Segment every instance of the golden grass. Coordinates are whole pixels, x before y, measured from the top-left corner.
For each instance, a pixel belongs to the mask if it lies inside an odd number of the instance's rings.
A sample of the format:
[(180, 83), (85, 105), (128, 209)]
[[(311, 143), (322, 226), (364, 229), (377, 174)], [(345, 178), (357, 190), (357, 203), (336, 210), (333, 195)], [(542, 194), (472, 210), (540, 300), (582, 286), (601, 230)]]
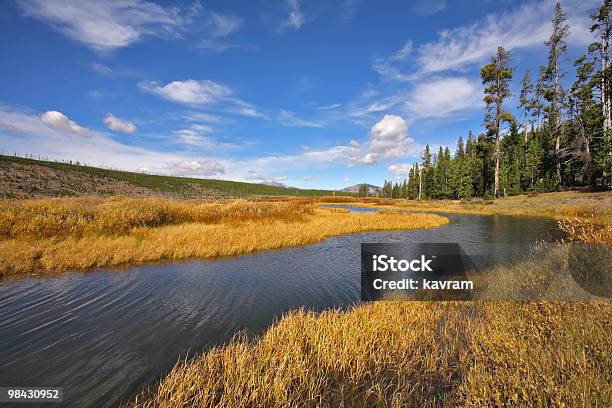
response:
[(417, 406), (609, 406), (612, 401), (611, 387), (612, 307), (609, 302), (562, 303), (475, 302), (394, 302), (388, 301), (357, 307), (347, 312), (329, 311), (318, 314), (302, 311), (292, 312), (255, 341), (238, 338), (227, 346), (213, 349), (192, 360), (178, 363), (157, 387), (141, 393), (130, 405), (134, 407), (296, 407), (381, 406), (394, 407)]
[(151, 228), (160, 226), (193, 222), (208, 224), (268, 219), (293, 221), (302, 219), (304, 215), (312, 213), (312, 206), (296, 200), (288, 202), (252, 202), (244, 200), (211, 203), (207, 202), (173, 200), (160, 198), (127, 198), (123, 197), (101, 198), (65, 198), (24, 200), (0, 200), (0, 238), (26, 238), (31, 239), (75, 237), (106, 235), (116, 236), (128, 234), (136, 228)]
[(429, 200), (419, 201), (413, 200), (342, 197), (332, 197), (316, 200), (323, 203), (349, 203), (353, 205), (375, 206), (382, 208), (400, 208), (414, 211), (477, 214), (492, 214), (523, 216), (535, 216), (552, 218), (558, 220), (565, 220), (569, 218), (589, 218), (596, 223), (612, 225), (612, 192), (587, 193), (571, 191), (550, 193), (517, 195), (506, 198), (487, 201), (478, 199), (470, 201), (448, 200)]
[(481, 200), (464, 201), (454, 200), (427, 200), (423, 201), (392, 199), (364, 198), (350, 197), (329, 197), (315, 200), (323, 204), (336, 203), (343, 203), (358, 206), (376, 207), (382, 209), (403, 209), (412, 211), (494, 215), (527, 216), (545, 217), (557, 220), (561, 229), (567, 233), (573, 241), (579, 242), (602, 243), (612, 243), (612, 192), (588, 193), (572, 191), (564, 192), (519, 195), (501, 199), (485, 201)]
[(210, 204), (153, 199), (59, 199), (3, 202), (0, 211), (2, 222), (0, 246), (0, 276), (25, 273), (49, 273), (66, 270), (191, 258), (207, 258), (248, 253), (255, 251), (308, 244), (341, 234), (378, 230), (430, 228), (446, 224), (449, 220), (441, 216), (418, 214), (357, 214), (319, 209), (302, 202), (250, 202), (241, 200)]

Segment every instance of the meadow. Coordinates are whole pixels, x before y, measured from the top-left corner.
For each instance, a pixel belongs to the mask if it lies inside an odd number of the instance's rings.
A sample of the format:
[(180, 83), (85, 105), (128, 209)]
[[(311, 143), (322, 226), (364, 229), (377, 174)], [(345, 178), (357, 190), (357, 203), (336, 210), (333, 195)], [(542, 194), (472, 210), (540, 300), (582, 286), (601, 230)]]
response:
[(192, 258), (208, 258), (234, 255), (289, 246), (297, 246), (322, 240), (335, 235), (376, 230), (430, 228), (446, 224), (449, 220), (439, 215), (384, 212), (377, 214), (354, 214), (343, 211), (319, 208), (303, 200), (279, 201), (265, 201), (229, 200), (213, 202), (171, 200), (160, 198), (79, 198), (12, 200), (0, 200), (0, 276), (28, 273), (33, 274), (53, 273), (62, 271)]

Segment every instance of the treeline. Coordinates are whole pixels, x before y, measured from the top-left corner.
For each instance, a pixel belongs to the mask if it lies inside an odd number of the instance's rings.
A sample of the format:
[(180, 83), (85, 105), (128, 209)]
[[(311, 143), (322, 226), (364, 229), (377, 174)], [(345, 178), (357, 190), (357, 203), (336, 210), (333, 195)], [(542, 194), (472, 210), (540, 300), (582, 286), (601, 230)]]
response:
[(575, 63), (575, 82), (567, 90), (560, 81), (566, 74), (559, 65), (566, 53), (566, 39), (569, 33), (566, 15), (559, 2), (555, 5), (552, 21), (552, 35), (546, 43), (548, 54), (547, 64), (538, 66), (535, 76), (527, 69), (522, 76), (518, 118), (509, 111), (505, 103), (511, 95), (510, 86), (515, 75), (511, 53), (500, 46), (496, 53), (480, 72), (484, 90), (486, 109), (484, 120), (486, 131), (478, 135), (468, 134), (466, 138), (459, 137), (453, 156), (447, 146), (432, 154), (428, 145), (423, 151), (420, 163), (415, 163), (402, 183), (385, 182), (380, 197), (420, 199), (469, 199), (473, 197), (493, 198), (529, 191), (547, 192), (578, 186), (591, 186), (597, 188), (610, 188), (612, 164), (612, 70), (609, 57), (610, 36), (612, 32), (610, 21), (611, 0), (605, 0), (602, 6), (591, 16), (593, 24), (590, 29), (598, 38)]

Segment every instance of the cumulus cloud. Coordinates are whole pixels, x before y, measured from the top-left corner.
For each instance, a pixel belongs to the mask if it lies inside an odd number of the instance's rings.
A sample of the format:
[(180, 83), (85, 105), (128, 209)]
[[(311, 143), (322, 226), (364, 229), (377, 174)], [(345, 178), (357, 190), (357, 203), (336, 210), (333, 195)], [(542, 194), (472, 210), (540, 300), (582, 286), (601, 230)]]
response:
[(370, 156), (369, 161), (375, 162), (379, 156), (391, 159), (400, 157), (412, 152), (414, 149), (414, 140), (408, 137), (408, 129), (406, 121), (402, 117), (395, 115), (383, 115), (385, 116), (370, 129), (369, 149), (368, 153)]
[(162, 85), (155, 81), (141, 81), (138, 86), (144, 91), (161, 96), (166, 99), (175, 102), (191, 105), (207, 105), (215, 103), (230, 96), (232, 92), (225, 86), (210, 80), (197, 80), (189, 79), (182, 81), (173, 81), (165, 85)]
[(18, 0), (18, 4), (26, 16), (34, 18), (47, 24), (57, 31), (75, 41), (79, 42), (96, 51), (104, 52), (128, 46), (141, 41), (143, 37), (153, 35), (157, 36), (176, 37), (193, 19), (200, 9), (196, 6), (186, 9), (175, 7), (164, 7), (152, 2), (142, 0), (122, 1), (97, 1), (93, 2), (77, 0)]
[(281, 22), (281, 28), (285, 28), (300, 29), (303, 24), (305, 23), (305, 19), (300, 7), (300, 0), (287, 0), (288, 14), (286, 18)]
[(103, 123), (110, 129), (116, 131), (130, 134), (136, 132), (137, 129), (133, 122), (127, 120), (123, 120), (115, 116), (110, 112), (105, 115), (103, 119)]
[(64, 114), (58, 111), (47, 111), (41, 115), (41, 121), (51, 127), (57, 130), (69, 133), (87, 136), (90, 135), (90, 131), (71, 120)]

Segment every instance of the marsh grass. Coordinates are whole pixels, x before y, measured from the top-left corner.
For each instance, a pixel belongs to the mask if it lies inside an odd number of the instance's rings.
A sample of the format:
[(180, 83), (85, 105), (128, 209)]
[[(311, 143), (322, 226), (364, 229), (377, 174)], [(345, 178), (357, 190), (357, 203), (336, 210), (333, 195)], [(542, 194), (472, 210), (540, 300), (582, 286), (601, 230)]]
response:
[(33, 274), (160, 261), (237, 255), (262, 250), (301, 245), (318, 241), (340, 234), (377, 230), (431, 228), (446, 224), (447, 218), (428, 214), (358, 214), (320, 209), (300, 200), (271, 202), (238, 200), (210, 203), (161, 199), (92, 198), (88, 199), (58, 199), (3, 201), (0, 205), (0, 276), (27, 273)]
[(489, 214), (548, 217), (558, 220), (565, 220), (569, 218), (576, 218), (602, 225), (612, 225), (612, 192), (590, 193), (571, 191), (572, 192), (546, 193), (531, 195), (521, 195), (493, 200), (486, 200), (476, 199), (467, 201), (451, 200), (427, 200), (419, 201), (415, 200), (344, 197), (313, 198), (309, 200), (325, 203), (349, 203), (353, 205), (375, 206), (382, 208), (398, 208), (415, 211), (475, 214)]
[(275, 202), (254, 202), (243, 200), (216, 202), (183, 201), (159, 198), (136, 198), (115, 197), (107, 199), (99, 198), (65, 198), (25, 200), (0, 200), (0, 239), (23, 238), (35, 239), (92, 236), (103, 235), (116, 236), (128, 234), (135, 228), (148, 228), (187, 223), (213, 224), (268, 219), (294, 221), (302, 219), (306, 214), (312, 214), (313, 207), (305, 203), (297, 201)]
[(128, 405), (134, 407), (293, 407), (384, 406), (389, 407), (432, 406), (609, 406), (611, 401), (610, 338), (612, 308), (608, 302), (562, 303), (480, 302), (402, 302), (386, 301), (361, 306), (348, 311), (329, 311), (318, 314), (305, 311), (292, 312), (255, 341), (238, 337), (230, 345), (213, 349), (190, 361), (180, 361), (157, 386), (143, 392)]

